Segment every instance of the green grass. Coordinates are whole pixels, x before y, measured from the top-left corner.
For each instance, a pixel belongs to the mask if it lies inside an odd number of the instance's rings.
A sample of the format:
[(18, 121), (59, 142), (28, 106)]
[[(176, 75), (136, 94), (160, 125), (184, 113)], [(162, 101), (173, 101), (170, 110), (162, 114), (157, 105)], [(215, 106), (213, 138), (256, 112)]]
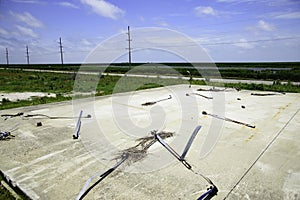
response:
[(232, 87), (240, 89), (250, 90), (267, 91), (282, 92), (299, 93), (300, 93), (300, 86), (299, 86), (288, 84), (283, 85), (279, 84), (268, 85), (260, 84), (249, 84), (241, 83), (235, 84), (227, 83), (226, 82), (225, 87)]
[[(36, 92), (55, 93), (57, 98), (49, 97), (32, 98), (34, 100), (19, 100), (15, 102), (12, 102), (6, 99), (1, 99), (3, 104), (0, 104), (0, 110), (33, 105), (43, 104), (55, 102), (59, 102), (73, 99), (70, 97), (66, 97), (63, 95), (73, 92), (71, 91), (80, 92), (96, 92), (96, 96), (108, 95), (114, 93), (119, 93), (164, 86), (167, 85), (181, 84), (186, 82), (180, 79), (171, 79), (149, 78), (130, 77), (106, 76), (99, 77), (98, 75), (80, 75), (76, 76), (76, 82), (74, 79), (73, 74), (69, 74), (34, 72), (29, 72), (18, 70), (0, 70), (0, 91), (5, 92)], [(87, 96), (81, 95), (76, 96), (80, 98)]]
[[(11, 194), (8, 190), (1, 185), (0, 186), (0, 200), (15, 200), (15, 197), (12, 195)], [(23, 200), (30, 200), (30, 198), (29, 198), (22, 193), (22, 192), (18, 190), (16, 191), (15, 191), (20, 197)], [(3, 175), (1, 172), (0, 177), (0, 181), (4, 180), (3, 179)]]
[[(187, 70), (189, 70), (193, 77), (202, 77), (199, 71), (203, 74), (209, 75), (209, 78), (216, 78), (220, 73), (223, 78), (240, 79), (265, 80), (270, 80), (293, 81), (300, 82), (300, 62), (263, 62), (251, 63), (247, 62), (245, 63), (181, 63), (132, 63), (131, 66), (132, 67), (130, 73), (140, 73), (141, 69), (143, 73), (166, 75), (175, 70), (182, 75), (189, 76)], [(33, 69), (56, 70), (73, 72), (77, 72), (79, 69), (87, 71), (92, 71), (96, 72), (103, 71), (113, 73), (119, 73), (123, 74), (127, 73), (130, 69), (127, 63), (98, 64), (86, 64), (75, 63), (71, 64), (33, 64), (29, 65), (25, 64), (0, 65), (0, 67), (10, 69)], [(217, 66), (219, 70), (213, 69), (198, 70), (192, 66), (198, 67)], [(171, 69), (171, 71), (159, 66), (167, 66)], [(277, 70), (273, 69), (277, 68)]]
[[(209, 85), (214, 86), (219, 86), (229, 88), (234, 88), (244, 90), (252, 90), (265, 91), (284, 92), (296, 93), (300, 93), (300, 86), (294, 85), (292, 85), (289, 81), (288, 84), (282, 84), (278, 81), (276, 81), (271, 85), (258, 84), (250, 83), (251, 84), (245, 83), (216, 83), (208, 82)], [(194, 80), (193, 79), (192, 84), (197, 85), (205, 85), (204, 81), (200, 81)]]
[(14, 102), (5, 100), (4, 102), (2, 99), (2, 103), (0, 106), (0, 110), (14, 108), (19, 107), (30, 106), (42, 104), (57, 102), (59, 102), (67, 100), (71, 100), (71, 97), (57, 96), (56, 98), (52, 97), (47, 97), (35, 98), (32, 100), (21, 100)]
[(15, 200), (15, 199), (6, 189), (1, 186), (0, 187), (0, 200)]
[(48, 73), (36, 72), (27, 72), (19, 70), (0, 70), (0, 91), (11, 92), (52, 92), (57, 94), (67, 92), (72, 91), (73, 87), (73, 74)]
[[(74, 91), (79, 92), (96, 92), (96, 96), (108, 95), (113, 93), (117, 93), (133, 91), (178, 84), (185, 84), (189, 83), (180, 79), (174, 79), (148, 78), (133, 77), (107, 76), (102, 76), (101, 78), (97, 75), (76, 75), (76, 83), (73, 74), (54, 73), (36, 72), (28, 72), (20, 70), (0, 70), (0, 91), (5, 92), (35, 92), (56, 93), (56, 98), (49, 97), (33, 98), (33, 100), (20, 100), (16, 102), (12, 102), (2, 98), (2, 104), (0, 104), (0, 110), (26, 106), (50, 103), (55, 102), (59, 102), (72, 99), (71, 97), (65, 97), (64, 94)], [(300, 92), (300, 87), (289, 84), (283, 85), (278, 81), (275, 81), (273, 85), (249, 84), (240, 83), (236, 84), (228, 83), (224, 84), (212, 83), (208, 83), (209, 85), (231, 87), (249, 90), (274, 91), (279, 92)], [(205, 85), (205, 81), (197, 81), (193, 80), (191, 84), (198, 85)], [(84, 95), (78, 95), (79, 98), (84, 97)]]

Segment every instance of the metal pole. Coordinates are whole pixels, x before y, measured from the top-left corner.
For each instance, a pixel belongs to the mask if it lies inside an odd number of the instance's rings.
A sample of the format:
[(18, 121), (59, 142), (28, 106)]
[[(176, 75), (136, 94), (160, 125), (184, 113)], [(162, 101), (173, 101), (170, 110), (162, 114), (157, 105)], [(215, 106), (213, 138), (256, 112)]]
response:
[(60, 49), (61, 61), (62, 66), (63, 64), (63, 54), (62, 47), (63, 49), (61, 38), (60, 36), (59, 45)]
[(75, 133), (73, 135), (73, 139), (78, 139), (79, 138), (79, 134), (81, 126), (81, 120), (83, 111), (81, 110), (79, 115), (75, 130)]
[(130, 30), (130, 26), (128, 26), (128, 34), (127, 32), (128, 36), (128, 49), (129, 53), (128, 51), (129, 55), (128, 53), (129, 57), (129, 69), (131, 69), (131, 43)]
[(9, 64), (9, 57), (8, 48), (6, 48), (6, 55), (7, 67)]
[(27, 63), (29, 66), (29, 53), (28, 46), (26, 46), (26, 51)]

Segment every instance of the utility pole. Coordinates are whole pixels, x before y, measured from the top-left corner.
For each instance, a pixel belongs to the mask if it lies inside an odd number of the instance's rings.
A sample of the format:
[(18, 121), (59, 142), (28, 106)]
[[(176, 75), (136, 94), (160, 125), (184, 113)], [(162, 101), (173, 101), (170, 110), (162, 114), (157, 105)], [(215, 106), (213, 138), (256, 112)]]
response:
[(8, 48), (6, 48), (6, 55), (7, 67), (9, 64), (9, 57)]
[(29, 52), (27, 44), (26, 46), (26, 53), (27, 63), (29, 66)]
[(63, 49), (61, 38), (60, 36), (59, 45), (60, 49), (61, 61), (62, 66), (63, 64), (63, 54), (62, 47)]
[(128, 53), (129, 57), (129, 69), (131, 69), (131, 40), (132, 42), (130, 35), (130, 26), (128, 26), (128, 34), (127, 32), (128, 36), (128, 51), (129, 55)]

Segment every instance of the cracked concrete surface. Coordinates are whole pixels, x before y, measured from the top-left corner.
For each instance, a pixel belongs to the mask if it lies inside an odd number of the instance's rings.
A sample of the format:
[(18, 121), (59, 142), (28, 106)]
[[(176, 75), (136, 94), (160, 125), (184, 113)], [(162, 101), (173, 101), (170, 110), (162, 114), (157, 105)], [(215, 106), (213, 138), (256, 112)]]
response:
[[(213, 92), (203, 92), (195, 91), (201, 86), (194, 86), (190, 89), (185, 85), (179, 85), (108, 96), (78, 100), (76, 108), (73, 101), (5, 110), (0, 114), (15, 114), (19, 112), (26, 114), (45, 114), (51, 116), (78, 116), (78, 109), (83, 109), (83, 115), (92, 114), (92, 119), (82, 119), (82, 125), (79, 139), (74, 141), (72, 137), (77, 119), (48, 119), (44, 117), (0, 119), (0, 131), (5, 130), (17, 125), (18, 129), (12, 132), (15, 138), (7, 141), (0, 141), (0, 168), (8, 180), (18, 187), (33, 199), (75, 199), (87, 180), (98, 172), (106, 170), (116, 162), (115, 158), (119, 150), (125, 149), (136, 144), (135, 140), (139, 137), (149, 136), (151, 130), (155, 129), (175, 132), (174, 138), (166, 140), (174, 149), (181, 153), (196, 124), (202, 126), (186, 157), (187, 161), (192, 164), (194, 170), (208, 176), (219, 187), (219, 194), (213, 199), (223, 199), (280, 130), (283, 129), (278, 137), (229, 195), (227, 199), (300, 199), (300, 164), (299, 159), (300, 149), (299, 142), (300, 112), (296, 113), (300, 107), (300, 94), (291, 94), (268, 96), (251, 96), (251, 91), (244, 91), (226, 90), (224, 94), (225, 117), (253, 124), (257, 127), (253, 129), (230, 122), (223, 122), (221, 132), (215, 145), (207, 156), (200, 159), (200, 152), (206, 140), (212, 136), (208, 134), (213, 118), (201, 114), (203, 110), (214, 113), (213, 101), (196, 95), (188, 96), (184, 94), (194, 92), (208, 96), (214, 96)], [(200, 177), (192, 173), (176, 160), (158, 143), (150, 147), (146, 158), (139, 162), (130, 166), (122, 166), (99, 184), (87, 195), (84, 199), (196, 199), (205, 191), (208, 184)], [(175, 98), (145, 107), (140, 105), (145, 102), (167, 97), (170, 93)], [(42, 122), (43, 126), (37, 127), (37, 122)], [(110, 146), (99, 146), (110, 142)], [(295, 113), (294, 119), (288, 122)], [(245, 109), (241, 109), (241, 105), (245, 105)]]

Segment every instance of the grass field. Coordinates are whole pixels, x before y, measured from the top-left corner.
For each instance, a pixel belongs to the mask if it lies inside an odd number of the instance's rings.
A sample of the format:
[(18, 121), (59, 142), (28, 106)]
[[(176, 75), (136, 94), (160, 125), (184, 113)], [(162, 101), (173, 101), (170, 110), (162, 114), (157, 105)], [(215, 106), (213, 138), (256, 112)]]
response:
[[(75, 84), (73, 74), (52, 73), (34, 72), (29, 72), (18, 70), (0, 70), (0, 92), (39, 92), (52, 93), (56, 94), (56, 98), (52, 97), (45, 97), (35, 98), (31, 100), (19, 100), (15, 102), (10, 101), (7, 99), (1, 99), (0, 110), (18, 107), (28, 106), (68, 100), (73, 98), (69, 96), (65, 96), (75, 91), (90, 92), (94, 91), (96, 96), (108, 95), (114, 92), (118, 93), (151, 88), (167, 85), (181, 84), (185, 82), (180, 79), (165, 79), (147, 78), (149, 79), (134, 77), (124, 77), (121, 79), (127, 83), (118, 84), (117, 89), (115, 86), (122, 77), (116, 76), (102, 76), (99, 82), (99, 77), (95, 75), (79, 75), (75, 78), (79, 80), (80, 84)], [(81, 97), (80, 93), (77, 97)], [(83, 94), (82, 97), (86, 97)]]
[[(132, 63), (131, 67), (136, 69), (142, 66), (147, 66), (147, 68), (156, 68), (156, 70), (161, 70), (161, 66), (167, 66), (174, 69), (181, 74), (188, 76), (187, 68), (191, 74), (195, 77), (201, 77), (201, 74), (193, 67), (197, 67), (201, 68), (209, 66), (217, 66), (220, 73), (223, 78), (242, 79), (269, 80), (292, 81), (300, 82), (300, 62), (262, 62), (260, 63)], [(34, 64), (28, 65), (24, 64), (4, 65), (0, 65), (0, 68), (21, 69), (35, 69), (52, 70), (75, 71), (75, 72), (82, 68), (89, 71), (95, 71), (104, 70), (107, 72), (116, 73), (120, 73), (124, 74), (130, 70), (128, 63), (114, 63), (112, 64), (63, 64), (65, 65), (57, 64)], [(211, 70), (211, 73), (207, 68), (205, 72), (213, 75), (215, 70)], [(160, 75), (164, 73), (163, 69), (160, 73)], [(147, 73), (144, 67), (143, 71)], [(140, 71), (134, 70), (138, 73)]]
[[(99, 82), (99, 77), (96, 75), (79, 75), (75, 78), (81, 83), (74, 86), (75, 81), (73, 74), (56, 73), (36, 72), (31, 72), (19, 70), (6, 70), (2, 69), (0, 72), (0, 92), (39, 92), (52, 93), (56, 94), (56, 97), (45, 97), (35, 98), (31, 100), (19, 100), (15, 102), (12, 102), (7, 99), (1, 99), (0, 110), (18, 107), (35, 105), (68, 100), (73, 98), (66, 95), (72, 93), (72, 91), (95, 92), (96, 96), (108, 95), (117, 92), (117, 93), (158, 87), (168, 85), (183, 84), (188, 82), (180, 79), (166, 79), (152, 78), (130, 77), (126, 77), (112, 76), (102, 76)], [(221, 84), (226, 87), (232, 87), (240, 89), (268, 91), (285, 92), (300, 92), (300, 87), (290, 84), (280, 84), (280, 80), (276, 80), (273, 85), (251, 84), (240, 83), (236, 84), (231, 83)], [(197, 81), (193, 80), (191, 84), (202, 85), (207, 84), (203, 81)], [(217, 86), (220, 84), (214, 83), (208, 83), (210, 85)], [(117, 83), (119, 87), (115, 87)]]

